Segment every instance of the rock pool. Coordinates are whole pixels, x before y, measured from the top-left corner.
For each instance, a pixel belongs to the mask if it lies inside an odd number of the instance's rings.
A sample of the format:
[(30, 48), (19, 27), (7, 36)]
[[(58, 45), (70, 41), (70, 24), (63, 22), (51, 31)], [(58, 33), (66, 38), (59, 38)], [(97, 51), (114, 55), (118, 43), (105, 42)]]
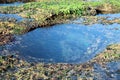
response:
[[(5, 45), (6, 48), (11, 51), (16, 51), (22, 55), (31, 59), (41, 60), (45, 62), (49, 61), (56, 62), (74, 63), (78, 63), (85, 62), (89, 60), (94, 57), (97, 53), (99, 53), (105, 49), (106, 47), (107, 46), (111, 44), (118, 43), (120, 42), (120, 24), (115, 23), (113, 24), (108, 25), (100, 24), (94, 24), (90, 25), (78, 24), (72, 23), (73, 21), (72, 21), (69, 23), (55, 25), (51, 27), (43, 28), (39, 28), (30, 32), (20, 36), (16, 36), (16, 41), (7, 45)], [(106, 15), (103, 16), (109, 16), (110, 14)], [(74, 20), (77, 21), (82, 21), (78, 19), (79, 20)], [(114, 15), (116, 14), (112, 14), (110, 15)], [(117, 13), (116, 15), (118, 15)]]

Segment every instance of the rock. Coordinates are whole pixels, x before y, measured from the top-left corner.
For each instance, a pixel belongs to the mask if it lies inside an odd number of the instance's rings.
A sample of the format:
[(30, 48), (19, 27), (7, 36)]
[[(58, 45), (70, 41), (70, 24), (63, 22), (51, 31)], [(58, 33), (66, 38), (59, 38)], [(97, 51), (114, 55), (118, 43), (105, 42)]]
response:
[(90, 15), (96, 15), (97, 13), (95, 8), (93, 7), (88, 7), (87, 10), (87, 14)]
[(96, 10), (97, 14), (102, 13), (106, 14), (107, 13), (114, 13), (115, 11), (115, 9), (113, 5), (106, 3), (102, 5), (97, 7)]

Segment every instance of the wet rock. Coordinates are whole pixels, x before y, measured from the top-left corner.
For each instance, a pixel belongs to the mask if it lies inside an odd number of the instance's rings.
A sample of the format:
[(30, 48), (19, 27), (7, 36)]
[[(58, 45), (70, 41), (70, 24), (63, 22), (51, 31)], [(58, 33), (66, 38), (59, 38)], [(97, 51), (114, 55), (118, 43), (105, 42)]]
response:
[(97, 14), (96, 9), (93, 7), (88, 7), (87, 10), (86, 14), (89, 15), (93, 15), (93, 16)]

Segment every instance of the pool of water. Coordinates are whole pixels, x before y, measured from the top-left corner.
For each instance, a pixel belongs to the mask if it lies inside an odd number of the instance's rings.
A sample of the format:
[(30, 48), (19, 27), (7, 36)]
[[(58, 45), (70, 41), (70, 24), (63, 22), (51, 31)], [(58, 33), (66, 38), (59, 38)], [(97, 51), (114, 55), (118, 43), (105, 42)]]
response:
[[(26, 34), (19, 36), (16, 37), (17, 40), (15, 44), (15, 42), (11, 45), (6, 45), (6, 48), (11, 51), (17, 51), (21, 54), (25, 56), (38, 59), (42, 59), (45, 61), (51, 60), (54, 62), (60, 62), (75, 63), (79, 63), (84, 62), (92, 58), (98, 53), (105, 49), (107, 45), (120, 42), (120, 24), (115, 23), (115, 24), (110, 25), (96, 24), (92, 25), (88, 25), (69, 23), (65, 23), (67, 24), (62, 24), (51, 26), (53, 27), (45, 28), (39, 28)], [(118, 28), (117, 30), (114, 28)]]

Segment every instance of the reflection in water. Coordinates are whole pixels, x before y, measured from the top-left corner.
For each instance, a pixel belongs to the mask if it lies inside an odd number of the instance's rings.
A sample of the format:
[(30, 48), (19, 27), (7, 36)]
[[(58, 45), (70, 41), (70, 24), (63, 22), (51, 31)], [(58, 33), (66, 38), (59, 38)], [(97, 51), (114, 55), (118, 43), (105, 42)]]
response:
[[(27, 56), (44, 59), (45, 60), (52, 60), (56, 62), (63, 62), (78, 63), (86, 61), (92, 58), (97, 53), (103, 50), (108, 45), (114, 43), (120, 42), (120, 32), (119, 28), (120, 26), (119, 24), (105, 25), (99, 24), (89, 25), (75, 24), (70, 23), (66, 24), (62, 24), (56, 25), (52, 27), (48, 28), (40, 28), (30, 32), (21, 36), (17, 36), (17, 39), (20, 39), (20, 43), (11, 45), (11, 46), (6, 45), (10, 51), (19, 51), (22, 55)], [(113, 28), (118, 28), (118, 30), (117, 30)]]

